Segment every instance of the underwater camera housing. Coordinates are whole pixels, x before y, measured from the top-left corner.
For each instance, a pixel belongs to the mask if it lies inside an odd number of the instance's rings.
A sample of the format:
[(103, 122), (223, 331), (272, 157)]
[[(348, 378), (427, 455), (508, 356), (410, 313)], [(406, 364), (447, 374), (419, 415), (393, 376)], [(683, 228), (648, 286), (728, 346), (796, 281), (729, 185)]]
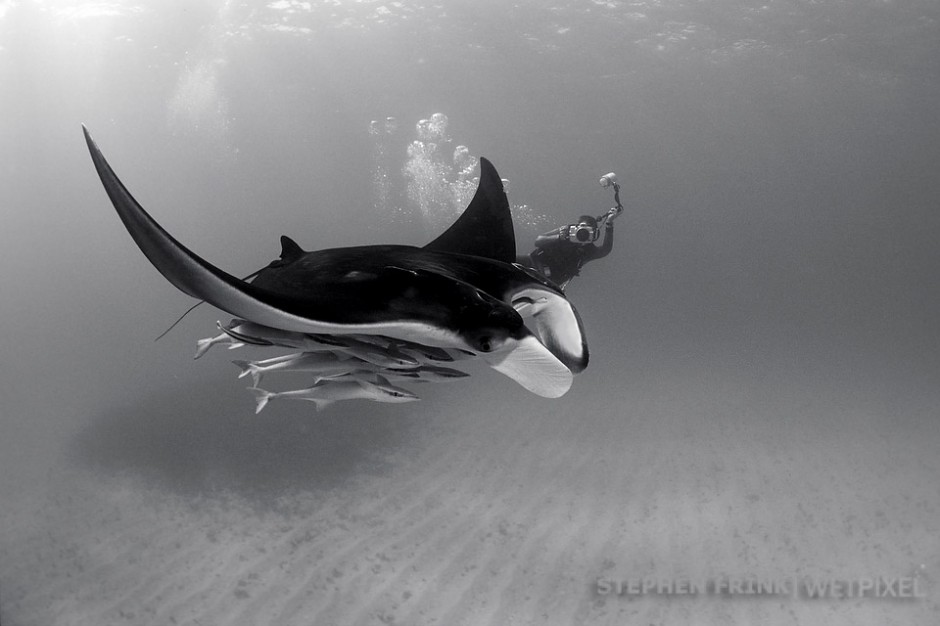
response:
[(577, 241), (579, 243), (591, 243), (597, 240), (599, 233), (598, 229), (592, 226), (581, 224), (576, 224), (568, 226), (568, 239)]

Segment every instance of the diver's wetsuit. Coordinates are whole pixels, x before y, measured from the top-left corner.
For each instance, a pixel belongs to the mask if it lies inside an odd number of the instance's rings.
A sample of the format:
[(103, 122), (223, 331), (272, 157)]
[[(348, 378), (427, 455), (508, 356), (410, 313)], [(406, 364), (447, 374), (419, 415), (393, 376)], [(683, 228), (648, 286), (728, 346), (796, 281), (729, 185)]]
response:
[(519, 257), (519, 263), (535, 269), (563, 288), (571, 279), (579, 274), (581, 268), (585, 263), (606, 256), (611, 252), (613, 244), (613, 220), (606, 220), (604, 242), (600, 245), (575, 243), (563, 237), (569, 226), (562, 227), (539, 236), (535, 242), (536, 249), (528, 255)]

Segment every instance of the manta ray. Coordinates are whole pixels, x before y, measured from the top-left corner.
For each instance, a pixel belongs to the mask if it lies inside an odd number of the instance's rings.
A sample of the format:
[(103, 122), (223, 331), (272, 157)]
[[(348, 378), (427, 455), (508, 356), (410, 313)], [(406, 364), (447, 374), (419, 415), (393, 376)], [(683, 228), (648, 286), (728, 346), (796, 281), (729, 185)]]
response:
[(580, 315), (558, 286), (540, 274), (515, 262), (515, 238), (509, 205), (498, 173), (488, 159), (480, 158), (480, 185), (466, 210), (445, 232), (423, 247), (400, 245), (370, 245), (307, 251), (287, 236), (282, 237), (280, 257), (255, 274), (251, 282), (234, 277), (196, 255), (162, 228), (135, 199), (113, 171), (87, 129), (83, 126), (86, 142), (102, 184), (131, 237), (157, 270), (179, 290), (248, 322), (280, 331), (310, 335), (382, 337), (437, 349), (455, 349), (477, 357), (532, 392), (544, 397), (560, 397), (571, 387), (573, 375), (588, 366), (589, 352)]

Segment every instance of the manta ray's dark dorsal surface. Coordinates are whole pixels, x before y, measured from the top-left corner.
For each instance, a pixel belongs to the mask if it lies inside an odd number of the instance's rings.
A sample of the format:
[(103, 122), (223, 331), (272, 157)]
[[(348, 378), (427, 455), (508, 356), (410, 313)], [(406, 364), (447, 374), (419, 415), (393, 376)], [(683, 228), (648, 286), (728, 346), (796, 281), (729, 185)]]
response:
[[(446, 253), (405, 246), (372, 246), (305, 253), (294, 242), (285, 243), (281, 262), (261, 271), (251, 285), (215, 267), (179, 243), (144, 210), (118, 178), (85, 128), (86, 142), (105, 190), (130, 235), (154, 266), (169, 282), (188, 295), (205, 301), (237, 317), (276, 329), (305, 333), (381, 335), (430, 346), (454, 347), (478, 353), (488, 364), (540, 396), (559, 397), (571, 386), (571, 371), (525, 327), (516, 308), (461, 279), (456, 272), (435, 272), (435, 264), (419, 263), (420, 253), (448, 257)], [(460, 227), (440, 244), (460, 246)], [(501, 245), (490, 247), (488, 254), (508, 256), (504, 236)], [(488, 182), (485, 192), (494, 188)]]

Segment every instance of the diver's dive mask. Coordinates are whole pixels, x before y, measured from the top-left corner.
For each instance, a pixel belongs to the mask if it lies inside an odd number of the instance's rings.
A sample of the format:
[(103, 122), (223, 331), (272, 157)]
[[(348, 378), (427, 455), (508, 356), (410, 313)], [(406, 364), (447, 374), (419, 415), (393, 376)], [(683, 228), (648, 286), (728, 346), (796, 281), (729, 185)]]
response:
[(598, 239), (599, 231), (596, 227), (581, 223), (568, 226), (568, 239), (576, 243), (585, 244), (592, 243)]

